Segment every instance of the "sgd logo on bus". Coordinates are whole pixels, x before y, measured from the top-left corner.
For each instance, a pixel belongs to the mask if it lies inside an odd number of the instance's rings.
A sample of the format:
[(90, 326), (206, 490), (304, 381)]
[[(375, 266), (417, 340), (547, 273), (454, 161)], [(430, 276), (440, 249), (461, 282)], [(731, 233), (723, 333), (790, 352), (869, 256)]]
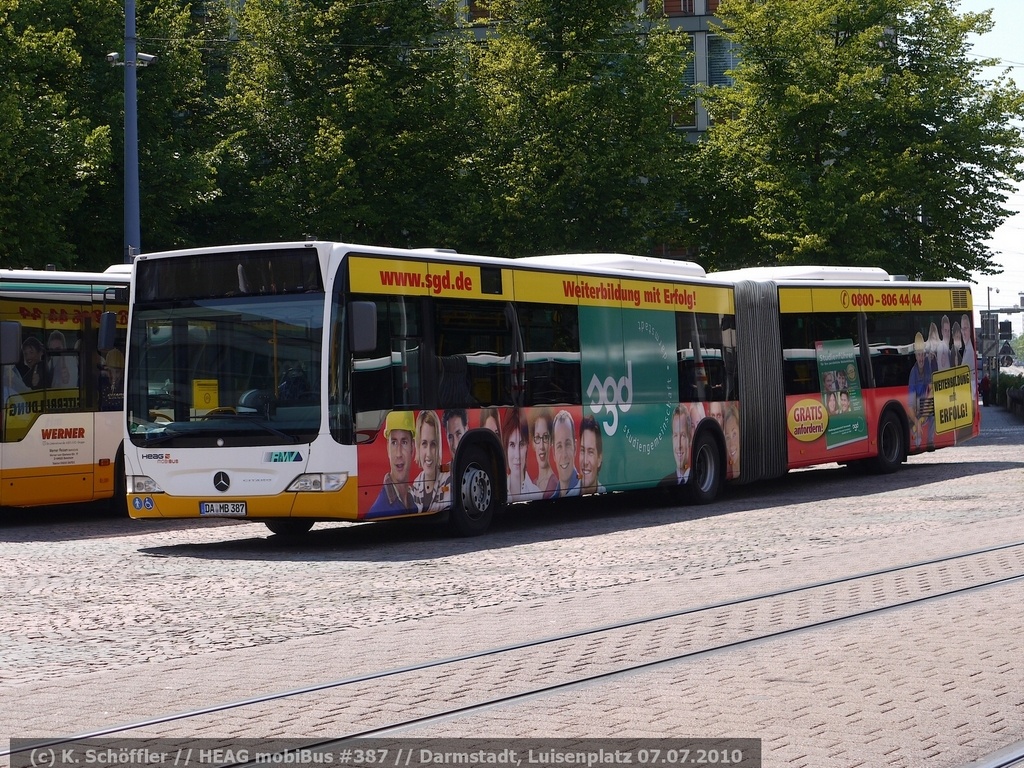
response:
[(633, 394), (632, 362), (626, 361), (626, 374), (617, 380), (612, 376), (608, 376), (602, 383), (595, 373), (592, 378), (587, 390), (587, 394), (591, 399), (590, 406), (597, 418), (603, 412), (607, 412), (609, 418), (601, 424), (607, 436), (617, 434), (619, 411), (628, 412), (632, 404)]

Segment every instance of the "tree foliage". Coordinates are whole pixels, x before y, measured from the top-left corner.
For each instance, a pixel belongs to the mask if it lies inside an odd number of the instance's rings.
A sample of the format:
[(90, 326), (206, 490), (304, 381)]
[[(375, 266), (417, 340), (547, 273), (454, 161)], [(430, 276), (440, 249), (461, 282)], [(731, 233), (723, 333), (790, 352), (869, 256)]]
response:
[(296, 238), (309, 233), (359, 242), (423, 245), (446, 230), (448, 213), (460, 204), (460, 185), (450, 156), (469, 138), (471, 127), (464, 106), (466, 87), (456, 67), (458, 48), (444, 33), (448, 13), (430, 3), (406, 0), (383, 3), (326, 0), (299, 3), (274, 0), (247, 0), (239, 21), (239, 41), (232, 60), (228, 95), (223, 104), (217, 162), (229, 208), (222, 224), (224, 240)]
[(84, 68), (74, 31), (64, 22), (70, 9), (67, 4), (40, 0), (1, 0), (0, 5), (0, 60), (5, 61), (4, 75), (0, 82), (0, 265), (6, 267), (39, 266), (51, 263), (63, 268), (75, 263), (78, 244), (71, 235), (76, 210), (86, 197), (88, 186), (105, 177), (110, 157), (110, 134), (107, 126), (93, 122), (74, 96)]
[(220, 4), (206, 3), (201, 16), (194, 15), (190, 4), (158, 0), (139, 14), (140, 49), (159, 56), (155, 65), (138, 70), (140, 205), (143, 249), (149, 251), (199, 244), (202, 240), (197, 230), (197, 220), (217, 197), (216, 175), (210, 159), (210, 150), (215, 141), (214, 117), (221, 97), (227, 61), (224, 45), (230, 21)]
[[(105, 54), (123, 49), (124, 5), (117, 0), (0, 0), (0, 57), (9, 64), (0, 89), (0, 262), (5, 266), (42, 266), (50, 262), (64, 268), (104, 268), (123, 259), (123, 67), (110, 67)], [(158, 56), (157, 65), (138, 70), (139, 155), (143, 244), (150, 250), (192, 242), (192, 215), (213, 192), (213, 176), (205, 162), (209, 149), (209, 119), (214, 95), (207, 71), (206, 37), (186, 4), (169, 0), (140, 1), (137, 6), (139, 49)]]
[[(155, 65), (138, 71), (142, 245), (146, 251), (189, 245), (301, 238), (308, 234), (363, 243), (447, 247), (500, 255), (617, 250), (649, 254), (696, 244), (708, 269), (775, 263), (873, 264), (913, 276), (933, 277), (991, 271), (987, 237), (1005, 219), (1008, 192), (1022, 178), (1021, 93), (1008, 77), (983, 80), (985, 62), (971, 59), (967, 38), (992, 26), (988, 14), (956, 14), (954, 0), (721, 0), (724, 31), (742, 50), (735, 87), (702, 92), (714, 123), (704, 140), (694, 144), (672, 127), (670, 117), (683, 104), (688, 42), (669, 28), (653, 2), (638, 16), (636, 0), (491, 0), (484, 26), (466, 26), (456, 1), (363, 0), (137, 0), (138, 49), (159, 56)], [(0, 265), (100, 268), (123, 259), (123, 68), (108, 66), (106, 52), (123, 50), (123, 0), (0, 0), (0, 55), (6, 66), (0, 86)]]
[(485, 41), (472, 51), (472, 80), (476, 85), (480, 115), (474, 150), (466, 155), (466, 169), (480, 187), (480, 202), (467, 235), (479, 249), (508, 254), (565, 251), (625, 250), (649, 252), (656, 244), (673, 241), (678, 236), (677, 196), (689, 146), (670, 126), (670, 113), (681, 105), (680, 75), (688, 57), (682, 39), (655, 18), (638, 18), (633, 1), (605, 0), (583, 4), (552, 0), (494, 0), (490, 7), (493, 22)]
[(712, 265), (723, 267), (773, 263), (882, 265), (891, 272), (934, 278), (992, 271), (987, 238), (1005, 218), (1008, 193), (1022, 178), (1022, 136), (1010, 121), (1024, 116), (1022, 93), (1005, 76), (986, 83), (981, 74), (986, 62), (970, 58), (968, 36), (991, 28), (989, 14), (957, 14), (952, 0), (723, 0), (718, 10), (728, 36), (741, 48), (734, 87), (710, 89), (704, 94), (713, 122), (702, 148), (695, 188), (690, 209), (693, 231)]
[(299, 3), (248, 0), (240, 21), (240, 40), (231, 68), (230, 93), (224, 104), (219, 166), (224, 187), (254, 223), (226, 220), (239, 239), (295, 237), (308, 233), (372, 243), (449, 246), (493, 253), (646, 246), (663, 231), (681, 161), (681, 141), (668, 127), (668, 114), (678, 95), (681, 48), (667, 31), (639, 26), (630, 0), (609, 0), (579, 8), (573, 4), (497, 0), (491, 10), (496, 22), (484, 41), (454, 22), (453, 8), (410, 0), (378, 4), (339, 0)]

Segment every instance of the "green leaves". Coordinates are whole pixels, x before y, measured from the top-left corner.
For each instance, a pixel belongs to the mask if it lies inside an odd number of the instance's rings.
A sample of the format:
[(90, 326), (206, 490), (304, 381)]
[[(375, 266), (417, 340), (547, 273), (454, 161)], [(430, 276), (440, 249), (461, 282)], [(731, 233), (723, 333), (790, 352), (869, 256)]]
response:
[(583, 5), (560, 2), (506, 0), (492, 4), (492, 14), (499, 19), (472, 61), (471, 79), (479, 93), (480, 132), (474, 137), (473, 166), (486, 203), (480, 222), (468, 230), (479, 234), (479, 249), (510, 256), (556, 251), (618, 250), (649, 251), (657, 243), (675, 239), (678, 187), (688, 146), (670, 127), (670, 114), (681, 105), (681, 75), (687, 62), (684, 40), (655, 19), (636, 19), (634, 3), (607, 1)]
[(967, 36), (989, 27), (987, 15), (957, 15), (950, 0), (869, 1), (851, 0), (728, 0), (719, 12), (743, 52), (732, 89), (705, 93), (714, 122), (703, 145), (697, 189), (721, 184), (731, 191), (727, 207), (698, 205), (691, 210), (692, 222), (713, 266), (778, 262), (881, 265), (896, 273), (929, 278), (962, 277), (988, 270), (991, 256), (984, 244), (992, 230), (1006, 217), (1005, 194), (1021, 176), (1022, 137), (1011, 121), (1021, 119), (1021, 94), (1009, 81), (981, 82), (981, 65), (968, 57)]
[[(0, 0), (0, 56), (7, 64), (0, 88), (0, 261), (3, 266), (43, 266), (49, 262), (65, 268), (103, 268), (122, 259), (123, 223), (123, 68), (108, 65), (106, 52), (123, 51), (124, 5), (113, 0), (78, 2), (63, 0)], [(150, 250), (191, 241), (197, 207), (212, 195), (212, 175), (204, 157), (210, 146), (208, 80), (204, 75), (206, 42), (213, 15), (199, 23), (180, 2), (138, 2), (139, 50), (158, 55), (157, 65), (138, 70), (139, 154), (142, 197), (143, 246)], [(212, 36), (224, 39), (224, 28)]]
[[(1007, 194), (1021, 177), (1023, 94), (1009, 79), (982, 80), (984, 62), (970, 58), (967, 39), (992, 25), (986, 13), (957, 15), (954, 0), (722, 0), (719, 10), (726, 36), (739, 45), (730, 87), (698, 87), (712, 129), (696, 144), (672, 126), (673, 117), (692, 109), (693, 90), (684, 83), (692, 42), (657, 16), (638, 16), (633, 0), (491, 0), (484, 25), (470, 28), (454, 2), (325, 0), (215, 0), (192, 6), (178, 0), (137, 0), (139, 49), (160, 56), (155, 65), (138, 71), (142, 238), (145, 251), (196, 244), (320, 237), (508, 255), (574, 251), (664, 252), (692, 248), (708, 269), (783, 262), (881, 265), (893, 272), (925, 277), (966, 276), (989, 269), (988, 235), (1005, 219)], [(117, 0), (0, 0), (0, 55), (8, 65), (0, 85), (0, 265), (103, 267), (122, 258), (123, 68), (108, 66), (105, 53), (123, 48), (123, 5)]]

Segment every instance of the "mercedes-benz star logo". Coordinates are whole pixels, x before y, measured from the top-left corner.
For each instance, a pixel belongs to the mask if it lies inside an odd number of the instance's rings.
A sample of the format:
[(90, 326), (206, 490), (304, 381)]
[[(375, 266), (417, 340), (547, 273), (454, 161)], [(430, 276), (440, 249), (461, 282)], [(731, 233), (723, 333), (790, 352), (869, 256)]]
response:
[(226, 472), (220, 471), (215, 474), (213, 481), (215, 488), (222, 493), (227, 491), (230, 486), (230, 480), (228, 475)]

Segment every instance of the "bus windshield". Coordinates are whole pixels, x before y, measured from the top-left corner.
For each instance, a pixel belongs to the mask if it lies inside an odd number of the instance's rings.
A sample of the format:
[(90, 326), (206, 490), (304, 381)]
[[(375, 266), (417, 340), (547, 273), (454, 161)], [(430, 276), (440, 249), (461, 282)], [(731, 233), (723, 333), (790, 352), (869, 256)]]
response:
[(311, 442), (320, 427), (319, 387), (324, 298), (322, 291), (259, 297), (229, 297), (147, 306), (142, 302), (136, 303), (126, 392), (129, 433), (133, 443), (142, 446), (252, 445)]

